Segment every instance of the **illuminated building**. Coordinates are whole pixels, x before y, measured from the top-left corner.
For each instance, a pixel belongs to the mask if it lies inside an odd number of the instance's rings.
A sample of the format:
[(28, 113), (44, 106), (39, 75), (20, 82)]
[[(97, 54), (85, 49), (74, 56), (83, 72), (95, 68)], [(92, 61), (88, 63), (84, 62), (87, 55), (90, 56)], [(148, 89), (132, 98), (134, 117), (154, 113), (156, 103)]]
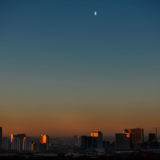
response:
[(95, 130), (91, 132), (90, 135), (91, 136), (86, 136), (76, 137), (76, 142), (78, 143), (78, 147), (79, 146), (83, 149), (95, 149), (102, 148), (103, 146), (103, 136), (102, 132), (99, 131), (99, 130)]
[(126, 129), (123, 131), (124, 135), (125, 133), (127, 137), (130, 138), (131, 136), (132, 143), (142, 143), (144, 140), (144, 129), (140, 128), (134, 128), (132, 129)]
[(40, 137), (40, 144), (44, 144), (48, 143), (49, 139), (48, 135), (44, 134), (43, 133)]
[(90, 137), (98, 137), (102, 139), (103, 139), (103, 135), (101, 131), (97, 130), (93, 130), (95, 131), (92, 131), (90, 135), (92, 136)]
[(92, 131), (90, 135), (92, 136), (90, 137), (94, 137), (97, 138), (97, 148), (102, 148), (103, 144), (103, 133), (102, 132), (98, 130), (93, 130), (95, 131)]
[(43, 152), (47, 151), (49, 146), (49, 136), (45, 134), (42, 134), (40, 137), (40, 151)]
[(13, 142), (14, 136), (15, 135), (11, 134), (11, 144)]
[(117, 133), (115, 136), (116, 140), (116, 147), (115, 145), (116, 149), (117, 150), (130, 150), (131, 148), (131, 137), (130, 137), (126, 134), (121, 133)]
[(2, 148), (2, 127), (0, 127), (0, 151)]
[(11, 150), (13, 151), (20, 152), (24, 151), (24, 143), (26, 139), (26, 135), (24, 134), (19, 134), (15, 135), (11, 134)]

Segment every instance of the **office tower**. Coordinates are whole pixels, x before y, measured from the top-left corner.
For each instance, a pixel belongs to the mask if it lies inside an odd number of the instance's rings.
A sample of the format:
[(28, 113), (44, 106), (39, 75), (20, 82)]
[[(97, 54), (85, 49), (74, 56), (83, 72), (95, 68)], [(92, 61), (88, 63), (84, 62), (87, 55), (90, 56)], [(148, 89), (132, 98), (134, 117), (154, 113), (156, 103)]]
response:
[(81, 142), (81, 137), (76, 135), (75, 137), (74, 135), (74, 145), (78, 147), (80, 147), (80, 142), (81, 144), (80, 140)]
[(2, 148), (2, 127), (0, 127), (0, 151)]
[(26, 135), (24, 134), (19, 134), (15, 135), (11, 134), (11, 150), (13, 151), (20, 152), (24, 151), (24, 143), (26, 139)]
[(129, 137), (125, 134), (121, 133), (117, 133), (115, 136), (116, 140), (116, 145), (115, 143), (116, 147), (115, 145), (116, 149), (117, 150), (127, 150), (131, 149), (131, 137)]
[(40, 151), (42, 152), (46, 152), (48, 150), (49, 144), (49, 136), (45, 134), (42, 134), (40, 137)]
[(93, 130), (95, 131), (92, 131), (90, 135), (92, 136), (90, 137), (94, 137), (97, 138), (97, 148), (102, 148), (103, 144), (103, 133), (102, 132), (98, 130)]
[(148, 141), (151, 142), (158, 140), (157, 139), (157, 138), (156, 134), (152, 133), (149, 133), (148, 137)]
[(83, 149), (87, 149), (88, 147), (88, 136), (81, 136), (80, 143), (80, 147)]
[(4, 152), (9, 151), (10, 147), (10, 139), (7, 137), (3, 137), (2, 140), (2, 147), (3, 151), (6, 151)]
[(34, 144), (35, 144), (33, 140), (31, 138), (27, 137), (25, 140), (24, 145), (24, 152), (33, 152), (34, 150)]
[(40, 144), (46, 144), (48, 141), (48, 136), (46, 134), (42, 134), (40, 137)]
[(12, 144), (14, 137), (14, 135), (12, 133), (10, 137), (11, 142)]
[(81, 136), (80, 143), (80, 147), (83, 149), (94, 149), (98, 148), (98, 139), (96, 137), (86, 136)]
[(124, 135), (125, 133), (128, 138), (131, 137), (133, 137), (131, 139), (132, 143), (142, 143), (144, 140), (144, 129), (140, 128), (135, 128), (131, 129), (126, 129), (123, 131)]

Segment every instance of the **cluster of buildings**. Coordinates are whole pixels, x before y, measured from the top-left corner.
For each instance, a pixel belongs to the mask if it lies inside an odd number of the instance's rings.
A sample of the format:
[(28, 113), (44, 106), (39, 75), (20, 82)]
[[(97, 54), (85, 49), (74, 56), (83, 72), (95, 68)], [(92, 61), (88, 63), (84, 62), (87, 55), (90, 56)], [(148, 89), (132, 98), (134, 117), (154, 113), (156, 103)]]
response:
[(114, 140), (111, 142), (106, 140), (101, 131), (97, 130), (92, 131), (89, 135), (75, 136), (73, 139), (73, 143), (68, 145), (62, 145), (61, 143), (61, 146), (57, 145), (54, 141), (52, 142), (48, 135), (44, 134), (40, 135), (37, 139), (37, 137), (28, 137), (24, 134), (13, 134), (12, 133), (10, 137), (2, 137), (2, 127), (0, 127), (0, 151), (13, 152), (33, 152), (37, 153), (52, 152), (52, 153), (56, 151), (61, 153), (62, 152), (70, 152), (74, 153), (75, 152), (82, 153), (90, 151), (92, 151), (92, 153), (97, 152), (105, 153), (108, 152), (112, 153), (118, 151), (132, 151), (144, 149), (155, 149), (159, 148), (160, 150), (160, 144), (157, 137), (157, 133), (149, 133), (148, 138), (149, 139), (145, 140), (144, 132), (144, 128), (139, 128), (125, 129), (120, 133), (116, 133), (115, 136)]
[(133, 150), (150, 149), (156, 149), (160, 148), (160, 144), (158, 140), (157, 133), (149, 133), (148, 135), (148, 139), (145, 140), (144, 133), (144, 129), (140, 128), (134, 128), (132, 129), (125, 129), (124, 128), (123, 133), (117, 133), (115, 136), (115, 149), (120, 151), (123, 150), (127, 151), (128, 150)]
[(123, 133), (117, 133), (115, 136), (115, 140), (116, 138), (115, 142), (116, 142), (115, 144), (116, 150), (128, 150), (132, 149), (141, 144), (144, 142), (144, 129), (140, 128), (136, 128), (132, 129), (125, 129), (124, 128)]
[(115, 138), (112, 142), (108, 141), (103, 137), (103, 133), (100, 131), (96, 130), (92, 132), (91, 132), (90, 136), (75, 136), (75, 145), (79, 147), (84, 150), (91, 150), (96, 151), (101, 149), (101, 151), (104, 150), (104, 152), (110, 151), (108, 152), (114, 152), (119, 151), (117, 152), (124, 151), (134, 151), (160, 149), (160, 144), (158, 140), (157, 133), (149, 133), (147, 137), (144, 136), (144, 129), (142, 128), (132, 128), (130, 129), (125, 129), (121, 132), (123, 133), (117, 133), (115, 134)]
[(0, 150), (4, 151), (17, 152), (43, 152), (47, 151), (49, 142), (49, 136), (45, 134), (43, 134), (38, 138), (40, 139), (28, 137), (27, 138), (26, 134), (11, 134), (10, 137), (2, 137), (2, 127), (0, 127)]

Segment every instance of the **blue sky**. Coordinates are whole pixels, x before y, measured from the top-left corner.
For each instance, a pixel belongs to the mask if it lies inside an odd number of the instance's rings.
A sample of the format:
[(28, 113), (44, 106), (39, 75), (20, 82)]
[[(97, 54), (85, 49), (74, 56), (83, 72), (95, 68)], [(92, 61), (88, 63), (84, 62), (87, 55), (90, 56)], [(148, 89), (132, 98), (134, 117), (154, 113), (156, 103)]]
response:
[[(2, 0), (0, 3), (0, 69), (1, 107), (3, 118), (2, 125), (9, 125), (15, 127), (19, 131), (23, 131), (21, 124), (15, 123), (11, 125), (14, 119), (14, 115), (23, 113), (16, 113), (8, 118), (9, 110), (13, 111), (17, 107), (23, 110), (32, 112), (32, 110), (45, 107), (49, 109), (46, 115), (51, 111), (58, 108), (69, 111), (63, 117), (67, 116), (80, 114), (89, 124), (86, 128), (80, 127), (85, 132), (90, 127), (101, 126), (101, 120), (94, 125), (89, 122), (96, 117), (101, 117), (102, 112), (114, 109), (122, 112), (112, 124), (117, 124), (122, 117), (128, 121), (126, 125), (134, 127), (136, 125), (131, 119), (136, 117), (138, 107), (142, 113), (147, 107), (149, 110), (142, 121), (139, 114), (139, 122), (142, 126), (147, 123), (146, 119), (149, 114), (155, 115), (158, 110), (160, 87), (159, 83), (160, 77), (160, 65), (159, 61), (160, 57), (160, 49), (159, 45), (160, 39), (160, 2), (157, 0), (153, 1), (149, 0), (100, 0), (58, 0), (20, 1)], [(87, 118), (86, 110), (89, 110), (94, 107), (93, 117)], [(114, 128), (102, 126), (106, 133)], [(94, 17), (94, 11), (97, 11), (98, 15)], [(129, 111), (135, 110), (133, 116)], [(58, 112), (61, 120), (63, 121), (62, 115)], [(104, 121), (109, 121), (104, 115)], [(125, 127), (125, 122), (119, 126)], [(102, 109), (98, 115), (96, 111)], [(70, 123), (76, 119), (74, 116)], [(38, 134), (38, 128), (34, 133)], [(160, 122), (159, 118), (155, 123)], [(108, 116), (115, 117), (112, 114)], [(84, 123), (77, 121), (82, 125)], [(152, 127), (150, 125), (144, 127)], [(33, 132), (27, 131), (31, 134)]]

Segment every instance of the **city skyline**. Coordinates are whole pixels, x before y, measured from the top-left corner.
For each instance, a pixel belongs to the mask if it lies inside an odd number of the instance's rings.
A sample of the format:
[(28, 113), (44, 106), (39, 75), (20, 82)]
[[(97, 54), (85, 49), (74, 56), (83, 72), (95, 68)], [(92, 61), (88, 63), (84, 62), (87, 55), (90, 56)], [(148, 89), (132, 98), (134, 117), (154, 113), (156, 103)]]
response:
[(160, 4), (158, 0), (153, 1), (149, 0), (121, 0), (100, 0), (72, 0), (38, 1), (2, 0), (0, 4), (0, 86), (1, 90), (0, 95), (0, 126), (4, 126), (4, 135), (9, 135), (12, 133), (25, 133), (28, 135), (39, 135), (39, 133), (46, 133), (53, 136), (72, 136), (75, 134), (87, 133), (95, 128), (103, 131), (104, 135), (109, 136), (126, 128), (130, 128), (143, 127), (147, 133), (154, 131), (154, 128), (159, 128), (160, 120), (159, 116), (160, 110), (160, 71), (160, 49), (159, 45), (160, 37), (160, 12), (159, 8)]
[[(0, 136), (1, 135), (2, 137), (2, 132), (4, 137), (8, 137), (9, 135), (9, 137), (16, 134), (18, 135), (19, 134), (24, 134), (28, 136), (34, 136), (36, 137), (40, 135), (50, 135), (52, 137), (70, 137), (84, 135), (88, 135), (90, 134), (92, 136), (96, 136), (96, 134), (93, 134), (92, 131), (99, 132), (97, 131), (101, 131), (105, 134), (102, 136), (107, 137), (114, 137), (116, 133), (121, 133), (123, 129), (124, 132), (123, 133), (127, 130), (129, 129), (127, 128), (133, 128), (137, 129), (141, 128), (145, 131), (143, 131), (144, 136), (148, 137), (148, 134), (152, 133), (157, 135), (158, 138), (160, 135), (159, 136), (159, 131), (160, 127), (153, 127), (147, 130), (142, 127), (130, 127), (122, 128), (119, 130), (117, 129), (114, 133), (110, 134), (107, 134), (111, 132), (104, 132), (104, 130), (102, 129), (92, 128), (92, 129), (87, 131), (87, 132), (80, 131), (77, 135), (77, 133), (72, 134), (74, 135), (69, 134), (69, 135), (65, 133), (66, 134), (62, 134), (56, 135), (58, 134), (52, 134), (53, 133), (49, 131), (46, 132), (45, 130), (41, 131), (37, 134), (29, 134), (20, 130), (19, 132), (17, 131), (18, 132), (13, 132), (9, 131), (7, 135), (5, 131), (7, 129), (3, 128), (3, 133), (2, 130), (2, 126), (0, 126), (1, 132)], [(48, 133), (52, 133), (50, 134)]]
[(122, 133), (122, 131), (117, 133), (115, 133), (114, 138), (104, 136), (102, 131), (100, 130), (94, 130), (90, 131), (90, 134), (75, 135), (72, 137), (52, 137), (45, 133), (38, 135), (40, 136), (32, 137), (25, 134), (27, 133), (19, 133), (15, 134), (15, 133), (8, 136), (7, 137), (3, 136), (3, 129), (4, 128), (0, 127), (0, 150), (6, 151), (11, 152), (9, 151), (28, 152), (26, 151), (32, 152), (36, 151), (37, 152), (44, 152), (50, 149), (50, 151), (52, 150), (50, 147), (57, 144), (56, 141), (57, 138), (62, 141), (59, 141), (59, 145), (69, 145), (68, 148), (72, 147), (76, 147), (87, 150), (88, 149), (94, 149), (99, 148), (104, 149), (109, 147), (109, 144), (112, 144), (113, 149), (115, 149), (115, 143), (116, 145), (116, 150), (132, 150), (138, 145), (140, 146), (138, 147), (143, 147), (143, 143), (146, 147), (147, 146), (147, 142), (150, 147), (156, 146), (159, 147), (159, 143), (158, 128), (156, 128), (155, 133), (151, 132), (146, 136), (145, 136), (143, 128), (125, 128)]
[(158, 128), (155, 129), (156, 133), (150, 133), (145, 137), (143, 128), (126, 128), (122, 131), (115, 134), (114, 138), (109, 137), (105, 137), (101, 130), (91, 130), (89, 135), (84, 134), (80, 135), (76, 135), (72, 137), (52, 137), (47, 134), (41, 134), (37, 137), (33, 137), (29, 136), (24, 133), (12, 134), (7, 137), (3, 136), (3, 127), (0, 127), (0, 156), (6, 159), (16, 159), (18, 158), (23, 159), (27, 157), (27, 159), (38, 159), (36, 158), (46, 159), (55, 157), (57, 158), (64, 157), (61, 159), (73, 159), (81, 157), (81, 159), (85, 158), (89, 159), (94, 157), (94, 159), (98, 159), (104, 157), (108, 159), (109, 157), (113, 159), (118, 158), (126, 159), (130, 159), (131, 156), (134, 156), (134, 159), (140, 159), (140, 157), (144, 159), (144, 154), (146, 158), (150, 157), (152, 160), (156, 156), (157, 160), (160, 156), (160, 144), (159, 137), (157, 135)]

